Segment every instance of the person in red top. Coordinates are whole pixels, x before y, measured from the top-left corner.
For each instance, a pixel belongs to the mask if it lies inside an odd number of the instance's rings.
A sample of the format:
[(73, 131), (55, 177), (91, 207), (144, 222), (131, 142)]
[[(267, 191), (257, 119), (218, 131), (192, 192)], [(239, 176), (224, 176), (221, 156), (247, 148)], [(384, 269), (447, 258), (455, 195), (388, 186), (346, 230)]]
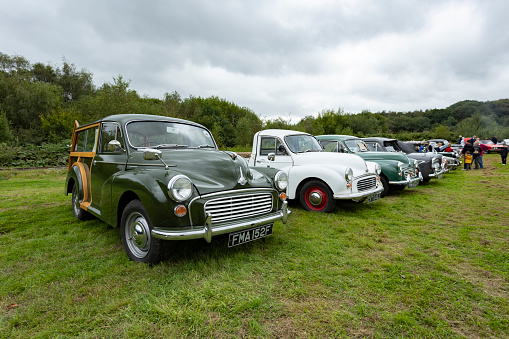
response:
[(481, 149), (481, 152), (478, 158), (478, 162), (479, 162), (480, 169), (483, 169), (483, 155), (485, 151), (489, 150), (489, 146), (488, 146), (484, 144), (480, 143), (479, 145)]
[(451, 144), (449, 142), (448, 146), (444, 149), (444, 152), (451, 152), (455, 151), (451, 148)]

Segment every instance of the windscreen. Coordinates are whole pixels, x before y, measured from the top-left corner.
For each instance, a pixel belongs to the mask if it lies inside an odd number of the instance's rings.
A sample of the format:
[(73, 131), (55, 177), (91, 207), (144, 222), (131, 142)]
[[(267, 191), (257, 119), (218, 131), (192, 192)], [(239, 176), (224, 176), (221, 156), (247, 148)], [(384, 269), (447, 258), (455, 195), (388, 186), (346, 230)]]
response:
[(156, 148), (160, 149), (169, 148), (217, 148), (212, 136), (209, 131), (201, 127), (177, 122), (153, 121), (135, 121), (127, 124), (126, 128), (129, 144), (135, 148)]

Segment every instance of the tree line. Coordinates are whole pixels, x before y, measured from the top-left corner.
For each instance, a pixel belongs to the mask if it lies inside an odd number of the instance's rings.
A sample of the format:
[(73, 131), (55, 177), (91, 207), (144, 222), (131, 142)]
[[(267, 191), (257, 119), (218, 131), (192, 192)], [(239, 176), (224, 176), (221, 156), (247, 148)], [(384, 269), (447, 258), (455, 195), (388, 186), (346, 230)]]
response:
[(282, 118), (264, 120), (251, 109), (214, 96), (206, 98), (191, 96), (183, 99), (177, 91), (166, 93), (162, 99), (141, 97), (122, 76), (114, 77), (112, 82), (96, 87), (93, 82), (93, 74), (84, 69), (77, 69), (75, 65), (64, 59), (61, 66), (39, 63), (31, 64), (25, 57), (0, 53), (0, 143), (15, 146), (30, 144), (57, 143), (70, 138), (74, 120), (84, 123), (94, 121), (109, 115), (131, 113), (160, 115), (185, 119), (197, 122), (209, 128), (221, 147), (249, 147), (256, 132), (266, 128), (283, 128), (303, 131), (313, 134), (347, 134), (359, 136), (382, 136), (393, 137), (403, 140), (419, 140), (433, 138), (457, 139), (457, 135), (489, 137), (496, 135), (500, 138), (509, 138), (509, 99), (484, 102), (468, 100), (456, 103), (444, 109), (432, 109), (410, 112), (375, 112), (363, 111), (356, 114), (348, 114), (341, 109), (333, 110), (329, 109), (307, 116), (294, 124)]

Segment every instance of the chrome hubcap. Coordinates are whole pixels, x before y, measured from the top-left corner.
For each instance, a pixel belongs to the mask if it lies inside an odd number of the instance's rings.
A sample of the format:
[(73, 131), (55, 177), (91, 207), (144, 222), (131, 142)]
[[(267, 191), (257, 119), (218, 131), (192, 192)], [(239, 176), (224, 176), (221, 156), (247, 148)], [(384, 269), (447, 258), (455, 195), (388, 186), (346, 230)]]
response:
[(133, 255), (139, 258), (144, 258), (148, 253), (150, 246), (150, 230), (147, 222), (145, 218), (141, 214), (137, 212), (132, 212), (128, 217), (126, 221), (126, 241), (129, 248)]
[(309, 196), (309, 202), (314, 206), (318, 206), (322, 203), (323, 199), (322, 194), (321, 196), (320, 192), (314, 191), (315, 192), (311, 192), (311, 193)]

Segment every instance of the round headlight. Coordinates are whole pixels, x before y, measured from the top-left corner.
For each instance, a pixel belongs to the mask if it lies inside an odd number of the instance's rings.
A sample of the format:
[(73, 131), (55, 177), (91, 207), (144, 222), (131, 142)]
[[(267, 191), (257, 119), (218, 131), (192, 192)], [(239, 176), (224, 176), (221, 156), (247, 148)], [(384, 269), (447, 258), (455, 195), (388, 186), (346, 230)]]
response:
[(288, 185), (288, 176), (285, 172), (281, 171), (280, 171), (276, 173), (275, 178), (274, 180), (277, 188), (282, 191), (285, 191)]
[(397, 163), (399, 172), (402, 172), (403, 170), (403, 166), (405, 165), (401, 162), (399, 162)]
[(347, 168), (345, 172), (345, 179), (349, 182), (351, 182), (353, 179), (353, 170), (351, 168)]
[(375, 169), (375, 173), (378, 175), (380, 175), (381, 171), (381, 166), (377, 163), (376, 162)]
[(187, 177), (183, 175), (178, 175), (173, 177), (168, 184), (168, 192), (171, 198), (176, 201), (181, 202), (186, 200), (190, 198), (192, 194), (192, 185), (191, 180)]

